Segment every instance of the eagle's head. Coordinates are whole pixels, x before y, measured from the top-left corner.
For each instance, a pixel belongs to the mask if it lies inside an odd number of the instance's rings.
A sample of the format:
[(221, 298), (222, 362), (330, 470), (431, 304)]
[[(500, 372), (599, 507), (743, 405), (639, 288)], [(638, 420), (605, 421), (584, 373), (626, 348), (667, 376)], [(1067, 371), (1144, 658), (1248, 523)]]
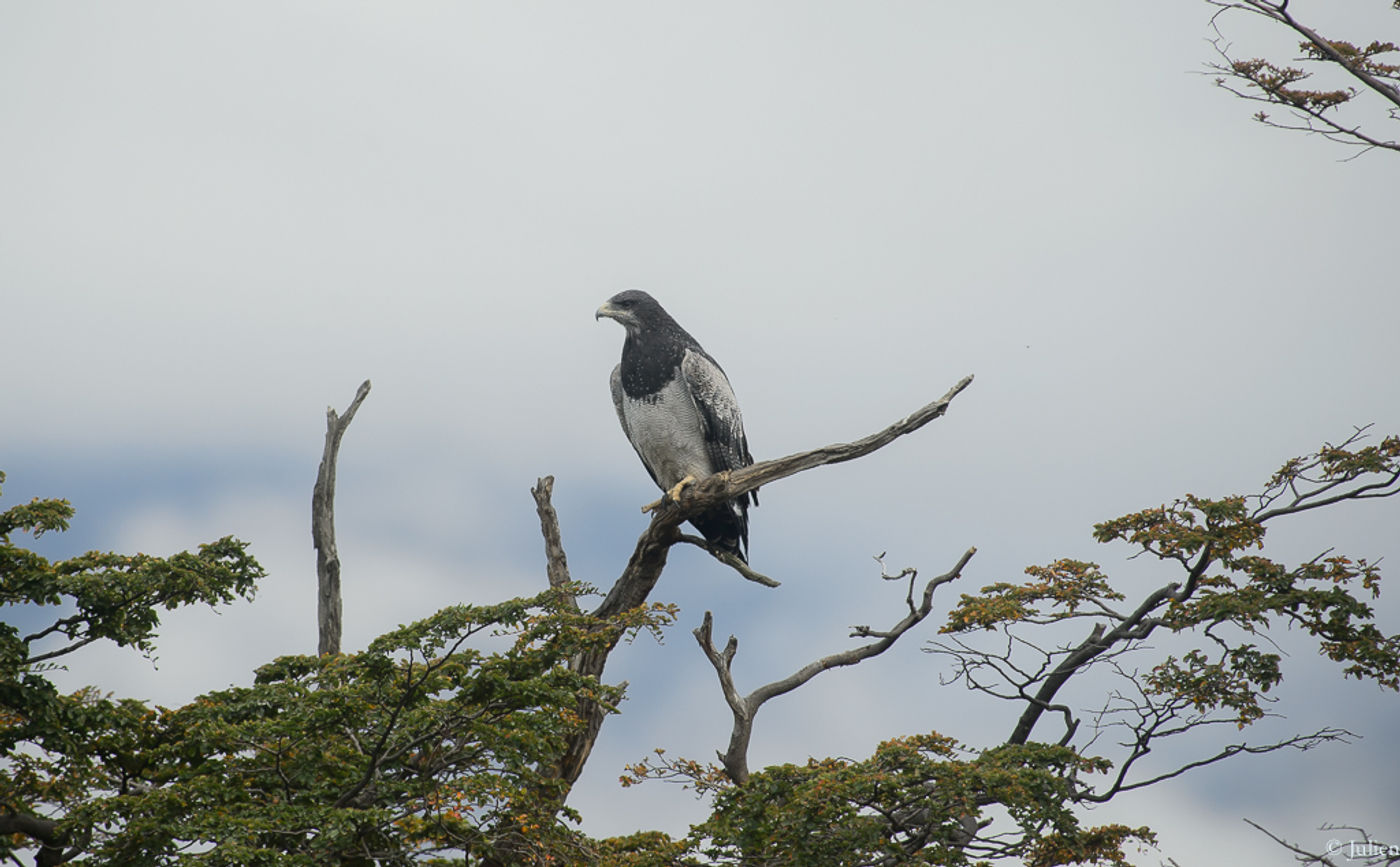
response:
[(626, 290), (613, 296), (597, 309), (594, 319), (611, 318), (623, 325), (629, 335), (635, 335), (644, 330), (669, 320), (669, 316), (654, 298), (644, 291), (636, 290)]

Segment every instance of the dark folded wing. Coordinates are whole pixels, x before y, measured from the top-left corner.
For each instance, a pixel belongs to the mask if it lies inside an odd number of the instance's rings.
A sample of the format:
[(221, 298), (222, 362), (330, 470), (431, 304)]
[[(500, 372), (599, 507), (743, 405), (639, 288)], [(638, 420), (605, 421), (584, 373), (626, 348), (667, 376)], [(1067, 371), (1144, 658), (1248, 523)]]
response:
[[(740, 408), (725, 374), (716, 362), (700, 349), (692, 348), (686, 350), (681, 363), (682, 378), (699, 412), (707, 450), (713, 463), (715, 472), (738, 469), (753, 464), (745, 435)], [(754, 491), (753, 502), (757, 504), (757, 495)]]

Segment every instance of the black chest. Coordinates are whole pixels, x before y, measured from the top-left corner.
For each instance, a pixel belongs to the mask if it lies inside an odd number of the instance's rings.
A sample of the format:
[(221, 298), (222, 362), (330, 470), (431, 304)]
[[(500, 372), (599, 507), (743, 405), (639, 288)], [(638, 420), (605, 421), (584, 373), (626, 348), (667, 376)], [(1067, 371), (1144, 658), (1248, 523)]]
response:
[(664, 338), (636, 339), (629, 336), (623, 346), (620, 375), (624, 393), (629, 397), (639, 399), (657, 393), (668, 383), (677, 377), (685, 352), (685, 346), (674, 340)]

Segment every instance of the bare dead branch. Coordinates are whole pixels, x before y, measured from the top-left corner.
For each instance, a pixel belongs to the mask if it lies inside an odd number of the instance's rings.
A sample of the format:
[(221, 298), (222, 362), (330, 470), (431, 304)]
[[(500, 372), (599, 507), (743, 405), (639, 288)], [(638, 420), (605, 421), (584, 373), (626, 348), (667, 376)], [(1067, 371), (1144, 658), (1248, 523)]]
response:
[(746, 760), (749, 741), (752, 733), (752, 718), (756, 709), (744, 698), (739, 695), (732, 676), (732, 662), (737, 652), (738, 642), (736, 636), (730, 635), (723, 651), (715, 651), (712, 640), (713, 615), (706, 610), (701, 626), (693, 632), (702, 651), (715, 669), (719, 679), (722, 692), (734, 718), (729, 745), (726, 751), (717, 754), (730, 780), (740, 783), (748, 779), (748, 770)]
[(754, 570), (732, 553), (708, 542), (702, 537), (689, 534), (681, 534), (678, 541), (696, 546), (705, 550), (718, 560), (736, 571), (747, 580), (772, 588), (779, 587), (781, 583)]
[(945, 414), (952, 401), (973, 382), (974, 377), (968, 374), (941, 397), (881, 431), (850, 443), (840, 443), (754, 464), (727, 474), (716, 474), (683, 491), (681, 499), (689, 515), (694, 506), (686, 501), (693, 497), (696, 505), (707, 508), (781, 479), (815, 467), (857, 459), (884, 447), (899, 437), (912, 433)]
[(977, 550), (970, 547), (950, 570), (929, 580), (924, 588), (920, 604), (889, 629), (877, 632), (866, 627), (855, 627), (854, 637), (877, 637), (875, 641), (817, 659), (785, 678), (761, 686), (742, 698), (733, 682), (731, 668), (738, 644), (737, 639), (731, 635), (723, 651), (716, 651), (712, 641), (712, 614), (707, 611), (701, 626), (694, 631), (698, 644), (717, 672), (723, 693), (735, 719), (727, 751), (718, 754), (728, 776), (737, 784), (743, 784), (749, 777), (747, 755), (754, 719), (760, 707), (770, 699), (795, 690), (822, 672), (838, 667), (853, 665), (884, 652), (903, 635), (927, 617), (931, 611), (933, 597), (937, 588), (958, 578)]
[(1145, 746), (1120, 765), (1119, 773), (1114, 783), (1102, 792), (1082, 795), (1081, 799), (1088, 802), (1103, 803), (1123, 792), (1148, 787), (1176, 777), (1195, 769), (1213, 764), (1240, 754), (1262, 754), (1290, 748), (1305, 751), (1328, 742), (1348, 742), (1356, 737), (1353, 733), (1342, 729), (1326, 728), (1307, 735), (1298, 735), (1281, 741), (1260, 745), (1242, 743), (1227, 745), (1214, 755), (1183, 764), (1171, 771), (1133, 782), (1124, 782), (1128, 770), (1136, 760), (1147, 753)]
[(371, 383), (367, 380), (360, 385), (354, 398), (343, 416), (338, 416), (333, 406), (327, 408), (327, 431), (324, 449), (312, 497), (312, 538), (317, 552), (319, 655), (340, 653), (342, 626), (341, 571), (334, 530), (334, 502), (336, 466), (341, 439), (358, 408), (370, 391)]
[[(552, 505), (553, 476), (547, 476), (537, 480), (537, 485), (530, 490), (534, 498), (544, 540), (547, 563), (547, 575), (551, 587), (558, 588), (568, 584), (571, 580), (564, 548), (562, 542), (557, 513)], [(577, 610), (577, 603), (570, 597), (571, 605)]]
[(1324, 865), (1324, 867), (1338, 867), (1336, 862), (1326, 857), (1309, 852), (1299, 846), (1293, 844), (1274, 834), (1252, 820), (1245, 817), (1244, 821), (1266, 835), (1283, 847), (1295, 853), (1297, 861), (1302, 864), (1309, 864)]

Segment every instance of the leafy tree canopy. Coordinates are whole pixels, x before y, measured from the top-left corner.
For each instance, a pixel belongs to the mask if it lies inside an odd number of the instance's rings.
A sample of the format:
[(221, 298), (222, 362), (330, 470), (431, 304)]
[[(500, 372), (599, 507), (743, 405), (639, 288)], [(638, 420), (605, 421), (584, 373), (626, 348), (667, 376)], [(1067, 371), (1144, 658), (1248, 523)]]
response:
[[(0, 855), (31, 851), (38, 866), (69, 862), (142, 865), (682, 864), (964, 865), (1014, 859), (1028, 865), (1125, 864), (1127, 848), (1154, 842), (1151, 828), (1084, 823), (1085, 807), (1232, 756), (1346, 740), (1350, 733), (1334, 728), (1272, 742), (1232, 744), (1167, 772), (1142, 773), (1138, 763), (1158, 742), (1227, 725), (1242, 731), (1269, 714), (1269, 693), (1285, 678), (1285, 661), (1266, 636), (1281, 626), (1302, 630), (1345, 674), (1392, 690), (1400, 686), (1400, 638), (1379, 628), (1370, 602), (1381, 590), (1376, 564), (1330, 552), (1292, 567), (1264, 556), (1267, 531), (1291, 514), (1400, 493), (1400, 436), (1368, 445), (1360, 430), (1343, 443), (1288, 462), (1253, 496), (1190, 496), (1098, 524), (1097, 541), (1131, 546), (1166, 569), (1166, 581), (1136, 598), (1117, 588), (1099, 564), (1067, 559), (1027, 568), (1026, 580), (994, 582), (951, 603), (933, 652), (953, 662), (953, 680), (1012, 706), (1004, 736), (969, 746), (932, 731), (890, 737), (865, 759), (821, 758), (734, 775), (748, 760), (717, 765), (657, 753), (627, 769), (622, 783), (678, 780), (712, 801), (712, 814), (681, 839), (646, 830), (625, 838), (590, 839), (565, 801), (572, 781), (560, 764), (596, 722), (592, 709), (616, 713), (623, 689), (603, 682), (580, 661), (607, 654), (621, 636), (671, 625), (676, 609), (656, 602), (616, 605), (616, 591), (591, 615), (576, 604), (594, 591), (554, 568), (549, 589), (532, 597), (485, 605), (453, 605), (377, 638), (360, 652), (277, 658), (257, 670), (250, 685), (212, 691), (175, 710), (109, 696), (93, 686), (64, 695), (46, 675), (80, 648), (99, 642), (150, 652), (163, 609), (251, 598), (263, 571), (238, 539), (226, 538), (167, 557), (92, 552), (53, 563), (11, 540), (66, 529), (74, 509), (62, 500), (38, 500), (0, 512), (0, 600), (45, 624), (26, 634), (9, 621), (0, 628), (0, 741)], [(758, 706), (834, 665), (854, 664), (881, 651), (930, 612), (935, 591), (958, 576), (972, 552), (918, 593), (914, 569), (884, 578), (909, 581), (909, 614), (894, 631), (858, 627), (854, 637), (877, 639), (863, 655), (827, 658), (748, 705), (727, 694), (736, 709), (736, 734), (750, 730)], [(1123, 679), (1098, 708), (1080, 709), (1059, 698), (1064, 685), (1092, 670)], [(1089, 632), (1081, 642), (1041, 648), (1037, 631), (1084, 621)], [(737, 644), (708, 652), (729, 691)], [(1186, 641), (1186, 650), (1156, 651), (1145, 639), (1159, 631)]]

